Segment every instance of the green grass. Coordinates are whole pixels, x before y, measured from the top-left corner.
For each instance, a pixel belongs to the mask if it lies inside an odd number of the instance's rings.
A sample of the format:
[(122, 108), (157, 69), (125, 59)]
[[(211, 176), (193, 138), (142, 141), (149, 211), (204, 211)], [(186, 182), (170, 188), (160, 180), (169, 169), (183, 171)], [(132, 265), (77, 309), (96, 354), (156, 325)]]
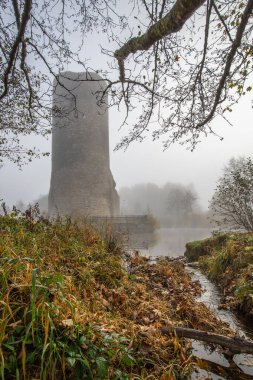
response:
[(219, 248), (223, 247), (224, 243), (225, 245), (228, 238), (229, 238), (227, 234), (218, 234), (213, 237), (202, 240), (190, 242), (189, 241), (186, 245), (186, 250), (185, 255), (189, 261), (196, 261), (202, 256), (206, 256), (210, 255), (213, 250), (214, 247), (219, 247)]
[(194, 256), (194, 250), (197, 247), (198, 252), (205, 252), (197, 256), (201, 267), (206, 274), (213, 280), (215, 281), (222, 290), (226, 298), (231, 301), (226, 303), (228, 307), (234, 307), (247, 314), (253, 315), (253, 233), (231, 233), (229, 234), (224, 234), (219, 236), (215, 236), (206, 240), (195, 243), (189, 243), (189, 245), (192, 249), (191, 255)]

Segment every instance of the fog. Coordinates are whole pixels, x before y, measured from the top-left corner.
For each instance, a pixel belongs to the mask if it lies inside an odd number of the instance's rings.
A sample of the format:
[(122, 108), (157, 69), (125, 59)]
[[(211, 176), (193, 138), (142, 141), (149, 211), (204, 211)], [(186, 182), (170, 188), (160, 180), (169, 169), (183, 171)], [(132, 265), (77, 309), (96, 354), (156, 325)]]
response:
[[(159, 141), (152, 142), (147, 138), (143, 143), (134, 143), (125, 151), (113, 151), (115, 144), (119, 141), (121, 133), (118, 129), (119, 125), (119, 116), (114, 109), (110, 110), (110, 129), (111, 169), (118, 189), (131, 186), (140, 183), (152, 183), (162, 187), (166, 182), (179, 183), (186, 186), (192, 183), (197, 193), (200, 206), (206, 209), (215, 188), (217, 179), (221, 175), (223, 167), (232, 156), (252, 156), (253, 131), (252, 122), (252, 106), (250, 98), (245, 97), (235, 108), (231, 117), (233, 128), (223, 121), (214, 120), (213, 124), (215, 132), (225, 138), (221, 141), (218, 137), (210, 135), (200, 142), (193, 153), (177, 143), (164, 152)], [(4, 199), (8, 204), (15, 204), (19, 199), (27, 203), (36, 199), (41, 195), (47, 194), (49, 189), (51, 169), (51, 161), (50, 157), (35, 160), (20, 170), (13, 164), (6, 163), (0, 170), (0, 198)], [(51, 151), (51, 141), (38, 138), (28, 137), (31, 141), (45, 151)]]
[[(212, 127), (217, 136), (209, 134), (199, 142), (196, 148), (193, 152), (178, 143), (163, 151), (162, 140), (154, 141), (148, 136), (142, 143), (133, 142), (126, 151), (121, 150), (115, 152), (113, 148), (134, 124), (136, 115), (132, 112), (127, 125), (119, 130), (124, 114), (113, 107), (109, 110), (110, 154), (111, 168), (118, 190), (124, 187), (132, 187), (137, 184), (145, 184), (152, 183), (159, 187), (163, 187), (167, 182), (193, 187), (198, 195), (198, 204), (203, 210), (207, 209), (209, 201), (214, 191), (218, 177), (221, 175), (223, 167), (231, 157), (252, 155), (253, 128), (252, 121), (252, 103), (250, 94), (242, 98), (239, 104), (234, 107), (233, 111), (229, 116), (232, 127), (222, 119), (215, 119), (212, 123)], [(15, 165), (5, 162), (0, 171), (0, 198), (10, 205), (15, 204), (21, 200), (25, 203), (31, 202), (48, 193), (50, 184), (51, 166), (51, 157), (34, 160), (20, 170)], [(101, 55), (100, 43), (105, 47), (108, 42), (106, 36), (93, 34), (89, 38), (82, 53), (84, 59), (90, 58), (89, 66), (97, 70), (103, 65), (106, 70), (108, 57)], [(51, 137), (47, 140), (37, 137), (29, 136), (26, 140), (29, 144), (38, 147), (43, 151), (51, 151)], [(75, 64), (70, 64), (65, 70), (78, 70)], [(223, 137), (222, 141), (218, 136)], [(73, 40), (73, 45), (77, 44)]]
[(137, 215), (148, 214), (154, 216), (160, 227), (180, 228), (183, 227), (209, 227), (208, 217), (207, 212), (203, 211), (200, 206), (198, 200), (198, 194), (192, 185), (185, 186), (181, 184), (177, 184), (168, 182), (164, 186), (160, 187), (152, 183), (146, 184), (139, 184), (132, 187), (125, 187), (120, 189), (121, 209), (121, 215)]

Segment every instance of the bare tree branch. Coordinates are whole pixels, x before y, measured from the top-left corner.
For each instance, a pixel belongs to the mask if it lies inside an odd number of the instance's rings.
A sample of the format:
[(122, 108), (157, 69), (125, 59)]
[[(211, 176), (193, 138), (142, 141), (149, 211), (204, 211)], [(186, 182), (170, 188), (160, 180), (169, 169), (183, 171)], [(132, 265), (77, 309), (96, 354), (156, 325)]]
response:
[(220, 80), (219, 85), (217, 89), (215, 98), (214, 103), (212, 109), (209, 114), (201, 123), (197, 123), (196, 128), (200, 128), (204, 125), (208, 123), (213, 117), (215, 113), (217, 107), (219, 103), (223, 101), (221, 97), (226, 81), (229, 76), (231, 67), (238, 48), (240, 47), (243, 35), (244, 32), (249, 19), (252, 14), (253, 8), (253, 0), (248, 0), (247, 4), (245, 8), (242, 16), (241, 21), (237, 29), (235, 40), (234, 40), (229, 53), (227, 57), (226, 62), (224, 69), (223, 74)]
[[(19, 45), (21, 42), (25, 32), (28, 21), (30, 17), (30, 13), (32, 8), (32, 0), (26, 0), (25, 3), (19, 30), (9, 55), (9, 59), (8, 64), (3, 76), (4, 89), (2, 93), (1, 95), (0, 93), (0, 100), (4, 98), (4, 97), (7, 93), (8, 89), (8, 81), (9, 75), (12, 69), (15, 58)], [(16, 14), (16, 8), (15, 1), (13, 1), (15, 12)]]
[[(115, 106), (123, 113), (121, 124), (130, 126), (130, 132), (116, 147), (125, 148), (134, 140), (142, 141), (146, 133), (155, 139), (167, 136), (162, 143), (165, 149), (175, 142), (188, 145), (192, 149), (206, 136), (211, 133), (221, 138), (212, 128), (211, 122), (216, 116), (220, 116), (230, 124), (228, 114), (241, 97), (253, 89), (250, 81), (253, 71), (252, 59), (253, 55), (252, 39), (253, 35), (252, 0), (244, 2), (238, 0), (133, 0), (125, 16), (118, 13), (119, 8), (115, 0), (88, 0), (84, 2), (77, 0), (31, 0), (1, 0), (0, 5), (0, 95), (1, 108), (0, 117), (0, 162), (7, 152), (6, 144), (12, 149), (20, 144), (20, 136), (32, 133), (45, 135), (50, 132), (52, 76), (57, 79), (59, 74), (74, 64), (78, 71), (95, 71), (102, 75), (108, 84), (105, 90), (96, 95), (99, 102), (109, 94), (109, 107)], [(99, 29), (108, 35), (108, 41), (103, 45), (102, 54), (107, 54), (108, 68), (88, 67), (87, 49), (83, 49), (88, 32)], [(73, 52), (70, 38), (74, 36), (78, 37), (80, 44)], [(134, 122), (130, 125), (132, 111), (135, 110)], [(127, 69), (123, 66), (128, 58), (129, 62)], [(115, 52), (115, 45), (120, 47)], [(39, 65), (33, 64), (38, 60)], [(12, 159), (11, 153), (7, 158)]]
[(158, 41), (164, 37), (177, 32), (182, 28), (185, 23), (192, 15), (206, 0), (177, 0), (175, 4), (172, 8), (170, 12), (155, 24), (149, 28), (149, 29), (146, 33), (139, 37), (134, 37), (124, 44), (121, 48), (116, 51), (114, 55), (118, 62), (120, 75), (120, 80), (124, 82), (125, 76), (124, 62), (129, 55), (141, 50), (147, 50)]

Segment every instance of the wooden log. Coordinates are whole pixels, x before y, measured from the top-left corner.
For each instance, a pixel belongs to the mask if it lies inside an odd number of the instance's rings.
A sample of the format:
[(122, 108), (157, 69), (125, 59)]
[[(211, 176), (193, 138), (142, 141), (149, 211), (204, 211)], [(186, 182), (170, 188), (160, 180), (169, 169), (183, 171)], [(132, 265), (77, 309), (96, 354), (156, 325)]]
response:
[(253, 342), (247, 340), (236, 336), (231, 338), (226, 336), (221, 335), (209, 332), (203, 331), (188, 328), (178, 327), (170, 328), (162, 327), (161, 331), (163, 335), (171, 334), (175, 334), (179, 337), (189, 338), (191, 339), (203, 341), (209, 343), (215, 344), (229, 349), (233, 353), (242, 353), (253, 354)]

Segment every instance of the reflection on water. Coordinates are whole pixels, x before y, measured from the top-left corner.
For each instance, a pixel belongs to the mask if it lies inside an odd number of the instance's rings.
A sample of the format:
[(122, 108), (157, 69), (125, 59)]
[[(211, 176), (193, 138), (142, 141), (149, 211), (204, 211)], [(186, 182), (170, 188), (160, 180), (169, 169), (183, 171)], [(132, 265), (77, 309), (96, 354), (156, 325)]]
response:
[(153, 257), (160, 256), (168, 256), (172, 257), (183, 256), (185, 249), (185, 244), (190, 241), (199, 240), (209, 237), (211, 234), (211, 229), (205, 228), (160, 228), (152, 234), (132, 234), (129, 236), (127, 244), (130, 248), (139, 250), (146, 255)]

